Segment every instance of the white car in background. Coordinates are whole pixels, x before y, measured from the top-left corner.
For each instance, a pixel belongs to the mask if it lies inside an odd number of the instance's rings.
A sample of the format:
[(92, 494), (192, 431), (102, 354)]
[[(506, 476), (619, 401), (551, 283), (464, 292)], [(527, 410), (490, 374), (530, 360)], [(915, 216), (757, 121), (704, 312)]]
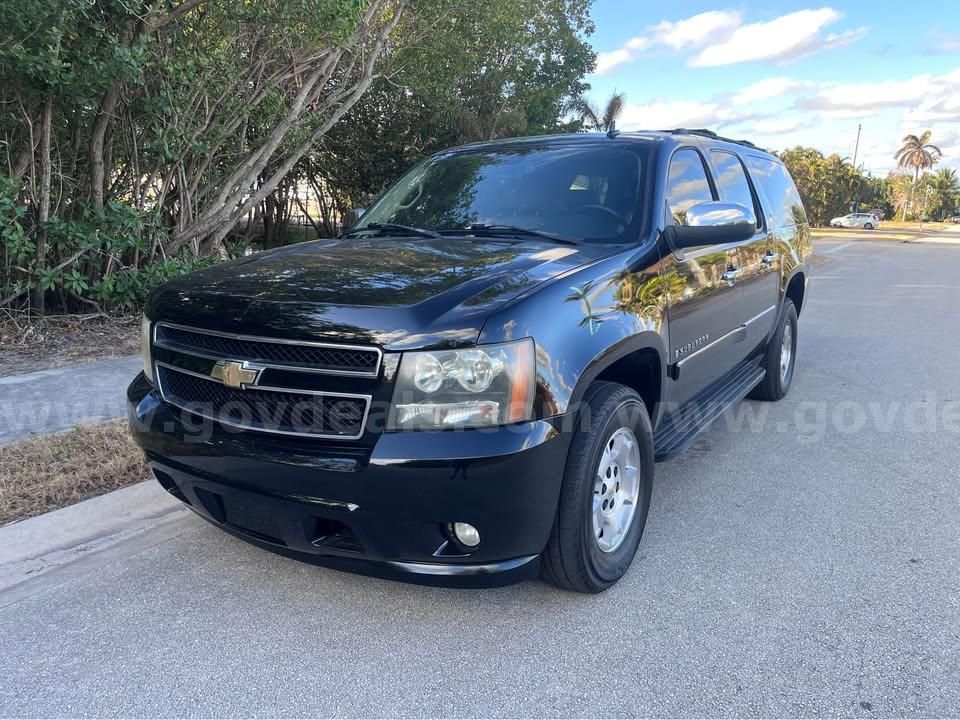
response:
[(871, 230), (879, 227), (880, 222), (878, 217), (871, 213), (852, 213), (844, 216), (833, 218), (830, 222), (830, 227), (841, 228), (861, 228)]

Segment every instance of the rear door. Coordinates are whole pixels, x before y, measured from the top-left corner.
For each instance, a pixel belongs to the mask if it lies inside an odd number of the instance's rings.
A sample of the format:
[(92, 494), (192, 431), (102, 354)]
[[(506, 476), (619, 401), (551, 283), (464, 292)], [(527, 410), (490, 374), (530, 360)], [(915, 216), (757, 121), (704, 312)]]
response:
[[(764, 157), (746, 154), (744, 158), (755, 188), (764, 208), (765, 220), (769, 229), (767, 244), (762, 247), (761, 262), (772, 257), (769, 282), (774, 291), (769, 301), (779, 308), (782, 270), (784, 261), (789, 261), (792, 250), (805, 244), (800, 236), (801, 232), (805, 232), (807, 221), (799, 193), (791, 177), (782, 163), (768, 156)], [(752, 344), (759, 344), (766, 341), (767, 333), (773, 325), (756, 324), (747, 337)], [(764, 298), (768, 295), (765, 289)]]
[(738, 292), (738, 312), (747, 333), (741, 348), (741, 359), (746, 356), (767, 337), (775, 322), (781, 262), (776, 240), (764, 215), (762, 205), (752, 186), (741, 158), (736, 154), (726, 149), (711, 149), (710, 156), (714, 169), (714, 177), (721, 200), (738, 203), (754, 210), (757, 218), (756, 231), (752, 237), (740, 244), (738, 249), (739, 271), (736, 281)]

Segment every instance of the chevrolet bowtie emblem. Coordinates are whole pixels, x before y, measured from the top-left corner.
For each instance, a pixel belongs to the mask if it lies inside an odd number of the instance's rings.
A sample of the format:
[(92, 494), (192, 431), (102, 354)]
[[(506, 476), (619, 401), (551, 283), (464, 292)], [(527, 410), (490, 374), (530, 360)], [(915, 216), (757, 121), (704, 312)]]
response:
[(258, 378), (262, 368), (250, 366), (249, 362), (225, 361), (218, 361), (211, 371), (210, 376), (215, 379), (220, 380), (225, 386), (237, 389), (242, 389), (247, 386), (256, 384)]

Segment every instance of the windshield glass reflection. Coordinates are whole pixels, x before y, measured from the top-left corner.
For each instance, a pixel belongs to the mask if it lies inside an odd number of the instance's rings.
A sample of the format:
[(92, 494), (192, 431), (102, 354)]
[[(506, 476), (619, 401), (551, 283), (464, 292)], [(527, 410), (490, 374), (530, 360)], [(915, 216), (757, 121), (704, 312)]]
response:
[(443, 231), (465, 230), (474, 225), (512, 226), (600, 242), (627, 242), (636, 238), (641, 212), (639, 199), (646, 146), (636, 143), (630, 148), (621, 146), (511, 147), (448, 153), (432, 157), (414, 168), (386, 193), (362, 219), (356, 229), (378, 224), (391, 223)]

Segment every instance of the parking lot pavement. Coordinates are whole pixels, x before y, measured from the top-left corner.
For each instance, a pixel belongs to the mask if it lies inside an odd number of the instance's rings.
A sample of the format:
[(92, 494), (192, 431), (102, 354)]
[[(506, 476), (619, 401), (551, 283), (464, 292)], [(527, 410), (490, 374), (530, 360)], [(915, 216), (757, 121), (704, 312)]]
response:
[(892, 243), (827, 241), (816, 246), (831, 251), (817, 268), (800, 321), (799, 367), (790, 396), (777, 404), (746, 403), (722, 418), (681, 458), (658, 466), (649, 524), (632, 570), (622, 582), (598, 597), (567, 594), (538, 582), (488, 591), (455, 591), (417, 587), (344, 574), (283, 559), (241, 543), (191, 517), (161, 542), (117, 549), (111, 562), (15, 597), (0, 594), (0, 716), (288, 716), (338, 715), (353, 716), (948, 716), (960, 709), (960, 488), (958, 484), (960, 247)]

